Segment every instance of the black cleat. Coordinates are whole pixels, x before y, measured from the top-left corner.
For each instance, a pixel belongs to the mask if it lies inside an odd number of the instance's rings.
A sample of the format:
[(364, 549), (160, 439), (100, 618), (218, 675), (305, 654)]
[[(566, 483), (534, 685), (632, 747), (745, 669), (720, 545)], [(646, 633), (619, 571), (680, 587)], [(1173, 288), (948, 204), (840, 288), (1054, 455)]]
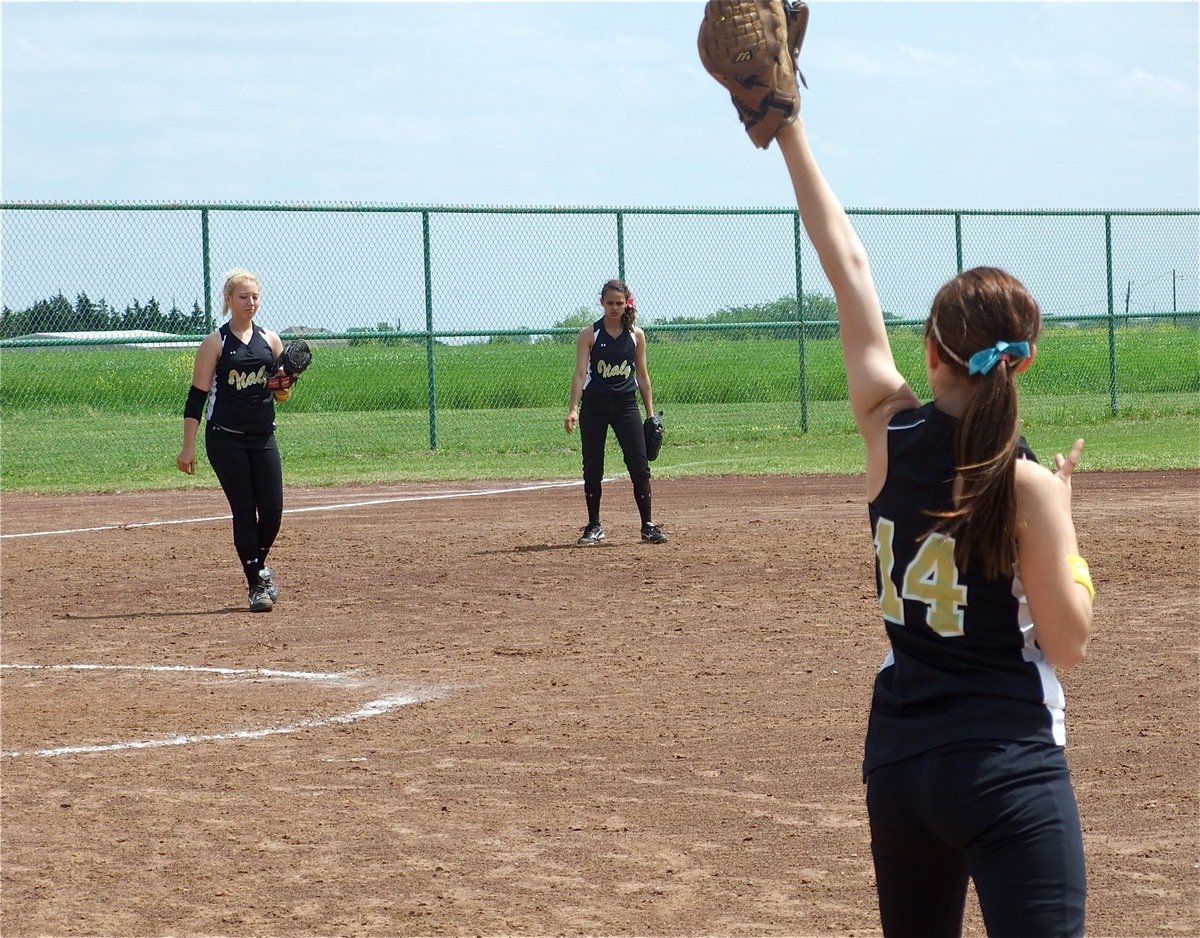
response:
[(263, 566), (260, 570), (258, 575), (261, 584), (265, 589), (272, 604), (278, 600), (279, 596), (279, 591), (278, 586), (274, 578), (272, 569), (268, 566)]
[(270, 612), (273, 607), (273, 601), (270, 596), (267, 587), (261, 584), (249, 588), (249, 609), (253, 612)]
[(587, 546), (595, 545), (605, 538), (605, 533), (603, 527), (598, 523), (590, 523), (584, 528), (580, 537), (577, 542), (578, 545)]
[(668, 541), (667, 537), (655, 523), (647, 523), (642, 525), (641, 530), (641, 540), (646, 543), (660, 544)]

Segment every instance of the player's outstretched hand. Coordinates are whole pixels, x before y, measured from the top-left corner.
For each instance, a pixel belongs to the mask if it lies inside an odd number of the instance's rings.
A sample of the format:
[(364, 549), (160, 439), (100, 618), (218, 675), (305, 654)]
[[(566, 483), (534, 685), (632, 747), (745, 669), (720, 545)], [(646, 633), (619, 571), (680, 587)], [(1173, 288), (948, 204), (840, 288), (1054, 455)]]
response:
[(1060, 453), (1055, 455), (1056, 476), (1060, 478), (1069, 486), (1072, 476), (1080, 461), (1085, 441), (1081, 438), (1076, 440), (1069, 454), (1065, 457)]
[(1079, 464), (1084, 444), (1084, 440), (1080, 438), (1075, 441), (1067, 456), (1057, 452), (1054, 458), (1055, 470), (1054, 477), (1063, 483), (1060, 489), (1061, 493), (1061, 505), (1069, 517), (1071, 513), (1072, 485), (1072, 476)]

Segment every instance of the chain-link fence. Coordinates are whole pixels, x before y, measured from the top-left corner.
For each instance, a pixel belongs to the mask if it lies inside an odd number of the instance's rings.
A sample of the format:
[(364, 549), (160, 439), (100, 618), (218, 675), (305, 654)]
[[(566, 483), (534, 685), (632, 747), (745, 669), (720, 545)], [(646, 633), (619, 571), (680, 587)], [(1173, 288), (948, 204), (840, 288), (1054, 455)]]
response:
[[(194, 344), (221, 320), (221, 287), (225, 270), (244, 266), (258, 273), (264, 299), (258, 320), (286, 336), (303, 336), (315, 347), (316, 363), (289, 407), (299, 411), (362, 413), (365, 426), (380, 411), (421, 413), (430, 448), (457, 432), (456, 414), (484, 408), (566, 408), (577, 330), (600, 317), (599, 286), (615, 275), (629, 282), (651, 346), (649, 360), (658, 406), (707, 404), (729, 421), (770, 419), (806, 432), (812, 403), (846, 399), (832, 292), (793, 209), (501, 208), (323, 205), (84, 205), (5, 203), (1, 207), (4, 317), (0, 321), (0, 405), (4, 412), (85, 408), (135, 414), (178, 415), (191, 372)], [(1091, 400), (1097, 409), (1117, 416), (1130, 400), (1153, 394), (1168, 413), (1194, 407), (1200, 384), (1200, 211), (952, 211), (853, 210), (850, 215), (868, 250), (901, 369), (924, 394), (919, 328), (935, 290), (957, 271), (982, 263), (1006, 268), (1026, 283), (1042, 305), (1047, 323), (1039, 367), (1023, 380), (1023, 394)]]

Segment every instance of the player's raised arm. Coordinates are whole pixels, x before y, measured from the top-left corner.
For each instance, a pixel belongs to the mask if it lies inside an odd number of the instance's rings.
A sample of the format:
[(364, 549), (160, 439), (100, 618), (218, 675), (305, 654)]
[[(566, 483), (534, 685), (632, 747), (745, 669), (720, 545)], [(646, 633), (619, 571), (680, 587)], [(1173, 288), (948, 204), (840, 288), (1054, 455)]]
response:
[(802, 221), (834, 291), (839, 316), (850, 398), (857, 424), (868, 445), (868, 488), (877, 489), (886, 468), (886, 426), (890, 416), (920, 403), (895, 365), (866, 252), (846, 213), (820, 171), (799, 116), (798, 56), (808, 25), (808, 7), (802, 2), (783, 3), (778, 0), (709, 0), (698, 39), (701, 60), (709, 72), (729, 91), (736, 110), (752, 142), (765, 149), (776, 139), (788, 169)]
[(801, 218), (836, 297), (849, 394), (857, 425), (870, 444), (885, 434), (888, 418), (899, 410), (919, 406), (919, 400), (896, 368), (867, 254), (845, 211), (821, 173), (810, 146), (801, 118), (782, 128), (776, 138), (788, 168)]

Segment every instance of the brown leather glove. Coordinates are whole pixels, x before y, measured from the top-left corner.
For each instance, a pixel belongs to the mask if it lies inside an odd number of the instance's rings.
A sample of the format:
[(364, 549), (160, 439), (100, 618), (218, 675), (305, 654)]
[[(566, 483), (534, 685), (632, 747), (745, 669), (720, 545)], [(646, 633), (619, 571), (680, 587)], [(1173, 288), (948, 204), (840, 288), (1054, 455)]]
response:
[(698, 45), (701, 61), (708, 72), (729, 91), (739, 117), (752, 141), (765, 150), (781, 129), (795, 120), (801, 108), (798, 81), (808, 87), (798, 69), (798, 58), (807, 27), (809, 11), (803, 0), (708, 0), (699, 33)]

